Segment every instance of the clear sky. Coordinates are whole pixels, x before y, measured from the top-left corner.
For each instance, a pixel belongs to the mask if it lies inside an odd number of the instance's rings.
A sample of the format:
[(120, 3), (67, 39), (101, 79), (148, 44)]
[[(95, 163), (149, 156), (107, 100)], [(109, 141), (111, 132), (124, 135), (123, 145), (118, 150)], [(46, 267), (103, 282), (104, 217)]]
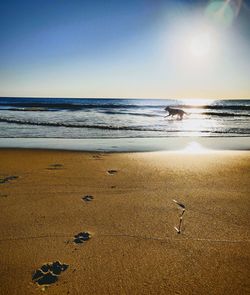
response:
[(170, 0), (105, 0), (7, 0), (0, 0), (0, 96), (78, 97), (151, 98), (250, 98), (250, 1), (233, 0), (198, 1)]

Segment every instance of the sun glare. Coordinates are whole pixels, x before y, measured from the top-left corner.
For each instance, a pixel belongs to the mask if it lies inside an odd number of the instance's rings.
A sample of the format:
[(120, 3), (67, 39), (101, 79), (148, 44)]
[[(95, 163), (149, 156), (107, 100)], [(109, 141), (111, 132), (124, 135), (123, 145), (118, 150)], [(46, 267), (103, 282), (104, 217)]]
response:
[(191, 153), (195, 153), (195, 154), (208, 152), (209, 150), (207, 149), (199, 143), (195, 141), (191, 141), (193, 142), (189, 142), (187, 145), (183, 150), (184, 152)]
[(208, 32), (202, 32), (194, 33), (192, 37), (189, 38), (191, 39), (187, 41), (188, 43), (188, 49), (189, 51), (194, 57), (201, 58), (208, 56), (211, 51), (212, 47), (212, 40), (211, 33), (207, 31)]
[(198, 66), (203, 66), (211, 65), (215, 56), (216, 56), (218, 49), (218, 43), (217, 32), (215, 29), (215, 27), (208, 23), (204, 20), (199, 19), (197, 20), (191, 20), (189, 24), (185, 22), (181, 23), (176, 23), (172, 31), (173, 34), (170, 45), (171, 50), (171, 54), (177, 62), (176, 65), (184, 68), (188, 68), (190, 71)]
[(214, 101), (213, 99), (209, 99), (195, 98), (196, 99), (189, 98), (185, 98), (187, 99), (182, 99), (183, 104), (185, 104), (190, 105), (195, 107), (196, 106), (203, 106), (208, 105), (213, 103)]
[(217, 45), (216, 34), (212, 27), (205, 24), (203, 24), (198, 28), (190, 29), (189, 33), (186, 36), (183, 40), (183, 45), (186, 51), (186, 57), (189, 58), (191, 62), (209, 62), (214, 54), (216, 50), (216, 43)]

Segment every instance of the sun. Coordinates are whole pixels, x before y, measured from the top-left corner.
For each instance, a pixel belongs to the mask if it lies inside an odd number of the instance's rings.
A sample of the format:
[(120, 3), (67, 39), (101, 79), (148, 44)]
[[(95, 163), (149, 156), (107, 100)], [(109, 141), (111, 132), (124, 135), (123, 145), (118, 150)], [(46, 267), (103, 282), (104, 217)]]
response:
[(201, 66), (207, 66), (211, 67), (212, 63), (216, 60), (216, 57), (219, 51), (218, 42), (219, 44), (218, 33), (216, 28), (209, 23), (205, 23), (207, 22), (199, 20), (195, 21), (191, 21), (188, 25), (186, 23), (177, 25), (172, 29), (172, 35), (170, 44), (171, 52), (170, 50), (172, 56), (175, 61), (175, 65), (183, 68), (188, 69), (191, 71), (196, 69)]
[(194, 57), (199, 58), (207, 57), (211, 52), (212, 48), (212, 39), (211, 32), (207, 31), (208, 32), (194, 32), (188, 41), (188, 50), (190, 54)]

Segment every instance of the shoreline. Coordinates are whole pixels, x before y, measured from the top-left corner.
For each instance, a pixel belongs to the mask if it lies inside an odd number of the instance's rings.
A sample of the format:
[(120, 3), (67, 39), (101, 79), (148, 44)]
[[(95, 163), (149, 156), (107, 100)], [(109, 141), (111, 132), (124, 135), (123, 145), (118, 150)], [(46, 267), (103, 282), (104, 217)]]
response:
[(82, 151), (89, 152), (110, 152), (114, 153), (131, 152), (152, 152), (163, 151), (204, 152), (226, 150), (231, 151), (236, 150), (240, 151), (243, 150), (247, 151), (250, 150), (250, 137), (169, 137), (167, 138), (103, 138), (81, 139), (44, 138), (1, 138), (0, 143), (0, 149), (30, 149), (53, 150)]

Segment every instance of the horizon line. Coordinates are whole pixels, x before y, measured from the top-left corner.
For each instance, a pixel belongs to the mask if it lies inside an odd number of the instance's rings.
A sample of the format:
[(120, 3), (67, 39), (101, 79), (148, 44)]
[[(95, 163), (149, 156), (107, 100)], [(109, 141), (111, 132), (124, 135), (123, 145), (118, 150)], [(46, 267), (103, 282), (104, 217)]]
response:
[(223, 98), (214, 98), (200, 97), (196, 97), (170, 98), (159, 98), (141, 97), (96, 97), (70, 97), (52, 96), (0, 96), (0, 100), (2, 98), (35, 98), (39, 99), (40, 98), (47, 98), (66, 99), (115, 99), (127, 99), (136, 100), (143, 99), (154, 100), (152, 99), (158, 100), (162, 99), (163, 100), (176, 100), (189, 99), (196, 100), (194, 99), (201, 100), (199, 99), (212, 100), (250, 100), (250, 97), (241, 97), (235, 98), (237, 97)]

